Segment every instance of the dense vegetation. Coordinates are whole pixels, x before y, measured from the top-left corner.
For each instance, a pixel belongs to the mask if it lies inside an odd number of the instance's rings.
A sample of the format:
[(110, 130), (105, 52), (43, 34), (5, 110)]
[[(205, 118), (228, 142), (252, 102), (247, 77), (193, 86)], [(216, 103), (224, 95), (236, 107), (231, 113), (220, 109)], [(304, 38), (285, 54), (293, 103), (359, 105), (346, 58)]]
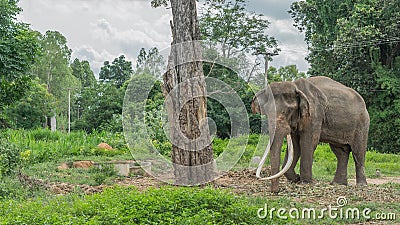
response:
[[(204, 188), (190, 188), (164, 187), (160, 189), (150, 189), (146, 191), (139, 191), (134, 188), (113, 186), (114, 180), (122, 179), (111, 168), (105, 168), (99, 172), (97, 168), (60, 170), (56, 168), (63, 162), (69, 163), (78, 160), (90, 160), (99, 161), (115, 159), (131, 159), (131, 155), (127, 149), (122, 135), (107, 132), (88, 134), (81, 132), (73, 132), (69, 135), (61, 132), (53, 132), (43, 129), (28, 131), (6, 130), (1, 133), (0, 164), (1, 179), (0, 186), (0, 223), (9, 224), (63, 224), (71, 222), (75, 224), (94, 223), (101, 221), (105, 224), (123, 223), (152, 224), (175, 222), (194, 224), (262, 224), (266, 221), (257, 217), (257, 210), (266, 203), (271, 207), (281, 207), (289, 204), (290, 200), (285, 198), (245, 197), (239, 197), (225, 191), (216, 190), (212, 187)], [(225, 150), (230, 140), (232, 151), (238, 150), (245, 145), (246, 150), (234, 169), (239, 170), (255, 165), (250, 163), (254, 154), (261, 155), (264, 149), (257, 146), (260, 137), (264, 145), (268, 139), (264, 136), (253, 135), (229, 139), (214, 139), (213, 146), (216, 157)], [(30, 177), (48, 182), (61, 182), (76, 185), (110, 185), (110, 188), (101, 193), (86, 196), (78, 186), (69, 194), (61, 196), (56, 196), (39, 184), (21, 183), (20, 173)], [(366, 160), (366, 173), (369, 178), (376, 176), (375, 169), (380, 169), (382, 174), (389, 176), (400, 176), (399, 156), (372, 152), (368, 152)], [(313, 173), (316, 179), (327, 181), (332, 180), (336, 166), (336, 158), (327, 145), (320, 145), (316, 151)], [(96, 143), (106, 141), (114, 147), (114, 151), (105, 151), (97, 148)], [(376, 209), (393, 211), (396, 206), (387, 208), (378, 204), (369, 206)], [(349, 166), (349, 177), (355, 176), (354, 162), (350, 159)], [(286, 224), (288, 220), (273, 219), (275, 224)], [(306, 207), (307, 204), (302, 204), (297, 207)], [(327, 222), (330, 220), (323, 220), (318, 222)]]
[[(194, 188), (165, 187), (140, 191), (130, 187), (113, 186), (118, 179), (122, 179), (112, 167), (92, 168), (88, 169), (72, 168), (65, 171), (57, 168), (63, 163), (69, 165), (78, 160), (102, 161), (131, 159), (136, 146), (128, 147), (123, 132), (122, 117), (124, 96), (131, 79), (155, 83), (148, 97), (145, 108), (146, 130), (154, 146), (164, 157), (170, 157), (171, 145), (164, 130), (165, 113), (163, 109), (164, 99), (160, 77), (165, 60), (156, 48), (142, 49), (138, 54), (136, 68), (122, 55), (111, 61), (105, 61), (97, 80), (88, 60), (71, 59), (72, 52), (65, 37), (59, 31), (48, 31), (42, 34), (31, 29), (28, 24), (17, 21), (16, 17), (22, 9), (17, 6), (18, 0), (0, 0), (0, 224), (119, 224), (123, 223), (146, 224), (172, 223), (183, 224), (281, 224), (304, 222), (274, 219), (268, 221), (257, 218), (257, 210), (267, 202), (270, 207), (297, 204), (285, 197), (274, 198), (239, 196), (210, 187)], [(400, 176), (400, 97), (400, 26), (400, 6), (397, 0), (351, 0), (329, 1), (307, 0), (292, 3), (290, 12), (299, 30), (304, 32), (310, 53), (307, 58), (312, 66), (307, 73), (299, 72), (295, 64), (278, 68), (271, 67), (266, 71), (246, 67), (250, 63), (247, 53), (262, 59), (264, 64), (271, 59), (271, 54), (279, 54), (278, 42), (265, 31), (270, 22), (263, 16), (246, 10), (246, 0), (227, 0), (217, 1), (207, 0), (200, 17), (200, 24), (206, 46), (204, 56), (222, 58), (220, 62), (223, 66), (211, 63), (204, 63), (204, 72), (207, 77), (215, 78), (228, 84), (242, 101), (249, 119), (249, 133), (232, 133), (230, 119), (226, 108), (215, 99), (209, 98), (207, 104), (208, 116), (214, 120), (216, 128), (213, 141), (214, 158), (220, 156), (229, 143), (232, 153), (246, 149), (233, 170), (240, 170), (257, 166), (252, 157), (262, 155), (269, 136), (261, 132), (262, 117), (251, 113), (250, 103), (255, 93), (264, 86), (264, 73), (268, 74), (269, 82), (280, 81), (289, 81), (302, 77), (322, 75), (329, 76), (357, 90), (366, 100), (371, 119), (369, 139), (369, 150), (366, 156), (366, 174), (368, 178), (378, 177), (377, 170), (385, 176)], [(328, 145), (319, 145), (314, 156), (313, 177), (326, 183), (334, 177), (337, 160)], [(72, 192), (58, 197), (39, 182), (60, 182), (78, 186)], [(99, 186), (109, 185), (103, 192), (91, 195), (85, 194), (78, 185)], [(364, 203), (369, 207), (378, 210), (400, 210), (399, 205)], [(68, 92), (71, 96), (71, 133), (67, 134), (68, 124)], [(48, 127), (51, 117), (57, 118), (57, 131), (53, 132), (42, 127)], [(103, 141), (114, 147), (114, 151), (107, 151), (96, 146)], [(349, 177), (355, 176), (353, 158), (349, 158)], [(322, 220), (311, 222), (329, 224), (343, 221)], [(29, 177), (36, 179), (40, 184), (28, 183)], [(161, 4), (166, 0), (154, 0), (153, 5)], [(388, 184), (395, 191), (400, 187), (395, 184)], [(222, 54), (215, 51), (212, 47), (222, 48)], [(231, 111), (237, 112), (242, 109), (235, 107)], [(239, 18), (232, 24), (231, 18)], [(303, 201), (299, 206), (308, 206)], [(263, 65), (257, 60), (256, 66)], [(239, 123), (246, 118), (239, 118)]]

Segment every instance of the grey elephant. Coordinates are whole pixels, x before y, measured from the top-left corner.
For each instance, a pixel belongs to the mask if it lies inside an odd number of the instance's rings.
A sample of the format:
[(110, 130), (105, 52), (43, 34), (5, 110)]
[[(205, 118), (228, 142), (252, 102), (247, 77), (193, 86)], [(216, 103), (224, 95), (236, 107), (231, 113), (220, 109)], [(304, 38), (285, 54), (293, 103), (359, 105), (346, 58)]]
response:
[[(257, 169), (256, 175), (260, 178), (260, 171), (270, 151), (271, 157), (271, 176), (263, 179), (272, 179), (271, 192), (279, 192), (279, 177), (285, 175), (291, 182), (303, 182), (308, 183), (312, 182), (312, 168), (314, 152), (319, 142), (329, 143), (332, 150), (337, 158), (337, 166), (336, 173), (332, 182), (340, 184), (347, 185), (347, 168), (350, 150), (355, 162), (357, 185), (367, 185), (364, 169), (369, 126), (369, 117), (364, 100), (357, 92), (329, 78), (321, 76), (320, 77), (302, 78), (292, 82), (280, 82), (272, 83), (265, 89), (258, 92), (252, 102), (252, 113), (260, 113), (268, 116), (268, 128), (270, 132), (270, 141)], [(279, 172), (281, 147), (285, 137), (287, 135), (288, 149), (283, 163), (285, 167)], [(294, 168), (300, 158), (300, 175), (296, 174)]]

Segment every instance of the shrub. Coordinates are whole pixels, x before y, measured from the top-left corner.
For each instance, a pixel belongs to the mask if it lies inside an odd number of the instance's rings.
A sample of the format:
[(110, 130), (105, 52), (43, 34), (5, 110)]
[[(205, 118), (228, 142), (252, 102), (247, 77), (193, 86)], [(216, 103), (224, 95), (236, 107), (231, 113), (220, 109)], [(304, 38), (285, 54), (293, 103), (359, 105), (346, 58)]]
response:
[(108, 178), (113, 177), (117, 175), (117, 171), (115, 169), (113, 165), (109, 165), (103, 164), (105, 165), (101, 165), (101, 167), (92, 167), (89, 169), (89, 173), (93, 176), (94, 181), (96, 182), (95, 185), (100, 185), (104, 183)]
[[(60, 196), (49, 199), (38, 199), (21, 204), (13, 201), (2, 203), (0, 201), (0, 208), (5, 208), (4, 212), (0, 211), (0, 224), (6, 224), (119, 224), (265, 224), (265, 221), (261, 221), (257, 216), (257, 210), (260, 206), (243, 197), (237, 197), (224, 191), (211, 189), (185, 188), (177, 188), (167, 187), (159, 189), (151, 189), (144, 192), (140, 192), (135, 189), (123, 187), (115, 187), (111, 189), (107, 189), (102, 193), (86, 196), (82, 196), (75, 194), (64, 196)], [(274, 220), (273, 224), (285, 224), (280, 221)]]
[(31, 131), (32, 138), (36, 141), (56, 141), (60, 139), (60, 135), (62, 135), (58, 132), (54, 132), (48, 129), (37, 129)]
[(22, 152), (20, 148), (19, 148), (15, 145), (11, 143), (6, 139), (4, 138), (0, 138), (0, 178), (4, 176), (9, 175), (15, 172), (20, 162), (20, 153)]

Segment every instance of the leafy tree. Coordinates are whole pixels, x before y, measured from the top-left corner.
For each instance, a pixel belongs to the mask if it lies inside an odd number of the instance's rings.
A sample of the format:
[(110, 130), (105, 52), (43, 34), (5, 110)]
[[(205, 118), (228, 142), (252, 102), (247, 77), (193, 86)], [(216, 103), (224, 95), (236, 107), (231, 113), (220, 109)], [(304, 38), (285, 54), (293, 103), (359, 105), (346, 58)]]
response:
[(22, 99), (15, 104), (11, 106), (9, 106), (6, 110), (7, 117), (11, 120), (14, 128), (31, 129), (42, 127), (46, 120), (45, 116), (52, 116), (51, 113), (54, 106), (55, 101), (53, 96), (49, 93), (48, 93), (46, 85), (40, 84), (38, 79), (34, 79), (28, 92)]
[(118, 88), (122, 87), (125, 82), (130, 78), (133, 72), (132, 63), (132, 62), (126, 60), (124, 55), (122, 55), (117, 58), (115, 58), (111, 65), (109, 61), (105, 61), (102, 68), (101, 69), (99, 75), (99, 79), (105, 82), (109, 82), (114, 84)]
[(135, 74), (141, 74), (143, 73), (150, 74), (156, 77), (160, 77), (161, 79), (162, 73), (165, 68), (163, 68), (165, 61), (162, 55), (161, 55), (156, 47), (149, 49), (147, 53), (144, 48), (141, 49), (137, 58), (137, 64)]
[(65, 90), (66, 86), (64, 81), (73, 76), (69, 67), (69, 62), (71, 55), (72, 51), (67, 45), (67, 40), (62, 34), (57, 31), (47, 31), (44, 35), (40, 37), (40, 43), (43, 53), (36, 64), (34, 65), (32, 70), (33, 74), (40, 78), (41, 81), (47, 85), (49, 92), (53, 94), (55, 97), (59, 98), (64, 95)]
[(200, 19), (200, 24), (202, 36), (203, 39), (213, 42), (221, 43), (221, 47), (224, 58), (230, 58), (237, 55), (241, 52), (247, 52), (255, 55), (264, 53), (270, 50), (277, 52), (277, 42), (273, 37), (269, 37), (265, 32), (269, 25), (270, 24), (268, 20), (264, 18), (262, 14), (257, 14), (253, 12), (248, 12), (245, 8), (247, 4), (247, 0), (206, 0), (205, 5), (202, 9), (202, 13)]
[[(119, 89), (111, 83), (100, 82), (92, 86), (83, 88), (81, 93), (75, 96), (75, 104), (80, 110), (80, 118), (73, 123), (73, 129), (84, 130), (90, 132), (94, 130), (101, 130), (108, 129), (112, 127), (113, 131), (122, 131), (122, 122), (119, 117), (122, 113), (122, 108), (124, 92), (124, 89)], [(112, 126), (109, 125), (113, 123), (119, 123)]]
[(276, 68), (271, 66), (268, 70), (268, 81), (269, 83), (273, 82), (286, 81), (293, 81), (300, 78), (305, 78), (306, 76), (307, 75), (303, 72), (299, 72), (296, 65), (291, 65), (287, 66), (281, 67), (278, 69)]
[(56, 105), (52, 112), (58, 115), (57, 123), (62, 130), (67, 126), (68, 102), (68, 91), (70, 88), (72, 97), (73, 96), (80, 91), (81, 84), (79, 79), (72, 75), (72, 70), (70, 67), (70, 59), (72, 51), (68, 47), (66, 38), (58, 31), (46, 31), (46, 33), (39, 38), (40, 45), (43, 50), (43, 54), (39, 57), (37, 61), (33, 66), (31, 71), (35, 76), (40, 78), (41, 82), (46, 84), (48, 91), (56, 98)]
[[(261, 120), (260, 115), (256, 115), (251, 112), (251, 103), (254, 93), (250, 85), (246, 83), (246, 81), (233, 71), (227, 68), (220, 65), (213, 65), (210, 63), (204, 63), (204, 72), (210, 77), (212, 77), (224, 82), (231, 87), (240, 98), (245, 105), (246, 111), (248, 115), (250, 124), (250, 133), (260, 133), (261, 127)], [(208, 117), (212, 118), (216, 124), (217, 130), (216, 135), (221, 138), (228, 138), (239, 134), (231, 133), (231, 119), (226, 108), (220, 103), (218, 101), (208, 97), (207, 102), (207, 113)], [(239, 113), (241, 109), (240, 106), (235, 106), (238, 107), (230, 110), (234, 113)], [(236, 117), (235, 121), (240, 123), (240, 119), (245, 119)], [(229, 99), (225, 99), (225, 101), (229, 101)], [(207, 85), (213, 85), (208, 83), (207, 83)], [(249, 121), (242, 121), (246, 123)]]
[[(244, 77), (248, 84), (256, 73), (255, 69), (259, 67), (262, 63), (252, 63), (257, 65), (253, 68), (249, 68), (249, 62), (246, 54), (262, 56), (266, 66), (272, 58), (270, 57), (277, 54), (280, 50), (277, 46), (277, 42), (274, 38), (267, 35), (266, 32), (270, 23), (262, 14), (258, 14), (246, 10), (247, 0), (206, 0), (201, 12), (200, 23), (201, 31), (203, 40), (209, 41), (209, 46), (203, 46), (206, 50), (206, 55), (210, 54), (212, 58), (218, 57), (225, 64), (239, 72), (241, 77)], [(222, 55), (217, 52), (206, 48), (221, 49)]]
[(91, 70), (89, 62), (85, 60), (84, 61), (80, 61), (80, 60), (76, 58), (72, 63), (70, 66), (72, 70), (72, 75), (79, 79), (81, 83), (82, 87), (89, 87), (95, 85), (96, 81), (96, 79), (92, 70)]
[(17, 21), (16, 16), (20, 13), (21, 8), (17, 6), (18, 0), (0, 0), (0, 100), (0, 118), (1, 114), (2, 108), (15, 102), (22, 98), (28, 89), (29, 89), (31, 78), (27, 72), (34, 61), (36, 56), (39, 52), (39, 47), (37, 41), (37, 33), (32, 31), (27, 24)]

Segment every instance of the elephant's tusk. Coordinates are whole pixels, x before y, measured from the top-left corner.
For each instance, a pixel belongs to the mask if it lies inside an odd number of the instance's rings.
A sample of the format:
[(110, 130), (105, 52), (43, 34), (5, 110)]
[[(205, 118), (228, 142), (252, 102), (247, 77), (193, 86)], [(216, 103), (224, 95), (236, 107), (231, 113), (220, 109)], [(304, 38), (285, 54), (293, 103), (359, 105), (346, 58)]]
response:
[(294, 155), (293, 144), (290, 134), (288, 136), (287, 134), (288, 152), (288, 159), (286, 164), (282, 170), (278, 173), (272, 176), (265, 178), (260, 179), (262, 180), (269, 180), (278, 178), (282, 176), (286, 172), (287, 172), (292, 164)]
[(261, 159), (256, 172), (256, 176), (257, 178), (261, 178), (260, 174), (261, 172), (262, 167), (269, 153), (271, 146), (271, 141), (269, 140), (268, 144), (263, 156), (262, 155), (262, 159)]

